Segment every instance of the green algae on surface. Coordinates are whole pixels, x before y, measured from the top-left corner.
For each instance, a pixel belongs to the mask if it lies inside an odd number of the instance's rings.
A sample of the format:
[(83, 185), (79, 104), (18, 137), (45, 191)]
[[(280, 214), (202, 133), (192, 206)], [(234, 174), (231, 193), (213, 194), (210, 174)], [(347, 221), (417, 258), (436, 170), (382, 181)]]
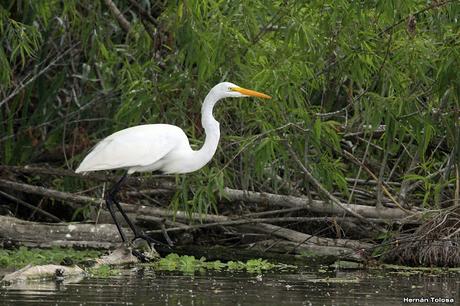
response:
[(384, 271), (390, 274), (395, 274), (407, 276), (411, 275), (424, 274), (428, 274), (437, 275), (451, 273), (460, 273), (460, 268), (444, 267), (436, 267), (414, 266), (407, 266), (401, 265), (380, 263), (375, 265), (365, 265), (361, 263), (346, 261), (338, 261), (329, 267), (342, 270), (367, 270), (379, 273), (380, 271)]
[(109, 265), (104, 264), (97, 267), (89, 268), (87, 271), (90, 276), (96, 278), (109, 278), (109, 277), (121, 275), (121, 270)]
[(193, 256), (183, 255), (183, 256), (173, 253), (161, 258), (158, 262), (146, 264), (149, 266), (159, 270), (174, 271), (180, 271), (188, 273), (192, 273), (196, 271), (206, 270), (229, 271), (245, 271), (251, 273), (258, 273), (270, 270), (281, 270), (296, 267), (294, 266), (283, 264), (275, 264), (263, 259), (250, 259), (245, 262), (241, 261), (228, 261), (226, 264), (218, 260), (214, 261), (206, 261), (205, 257), (197, 259)]
[(333, 277), (329, 278), (314, 278), (306, 279), (307, 282), (313, 283), (317, 283), (336, 284), (354, 283), (358, 283), (362, 280), (360, 278), (356, 277), (351, 278), (339, 277)]
[(77, 250), (70, 248), (61, 248), (57, 247), (49, 249), (28, 248), (22, 246), (17, 249), (10, 250), (0, 249), (0, 268), (21, 268), (29, 264), (34, 265), (56, 264), (67, 265), (71, 265), (85, 262), (98, 257), (103, 253), (96, 250)]
[(383, 264), (376, 269), (381, 269), (389, 271), (394, 274), (405, 275), (427, 274), (431, 274), (435, 275), (451, 273), (460, 273), (460, 268), (458, 267), (454, 268), (450, 267), (423, 267), (425, 266), (419, 267), (406, 266), (391, 264)]
[(363, 269), (365, 264), (351, 261), (339, 260), (334, 263), (335, 264), (329, 265), (333, 268), (338, 269), (342, 269), (346, 270), (347, 269), (351, 270), (356, 269)]

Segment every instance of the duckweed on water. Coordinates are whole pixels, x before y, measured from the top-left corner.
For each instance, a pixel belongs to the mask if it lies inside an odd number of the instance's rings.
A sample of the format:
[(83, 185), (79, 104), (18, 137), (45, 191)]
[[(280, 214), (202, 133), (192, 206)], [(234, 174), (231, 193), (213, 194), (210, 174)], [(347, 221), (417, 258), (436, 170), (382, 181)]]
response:
[(88, 272), (90, 276), (98, 278), (106, 278), (114, 276), (117, 276), (121, 274), (121, 270), (113, 267), (109, 265), (101, 265), (96, 268), (92, 268), (88, 269)]
[(262, 259), (251, 259), (245, 262), (239, 261), (231, 261), (224, 263), (218, 260), (216, 261), (206, 261), (206, 258), (202, 257), (198, 260), (193, 256), (184, 255), (184, 257), (174, 253), (168, 255), (157, 262), (149, 265), (159, 270), (174, 271), (180, 271), (190, 273), (202, 270), (233, 271), (246, 271), (250, 273), (261, 273), (259, 272), (275, 269), (282, 269), (288, 267), (286, 264), (274, 264)]
[[(228, 261), (226, 264), (218, 260), (214, 261), (208, 261), (203, 257), (197, 259), (193, 256), (184, 255), (180, 257), (178, 254), (172, 253), (156, 262), (145, 264), (155, 269), (167, 271), (181, 271), (187, 273), (192, 273), (196, 271), (210, 270), (223, 271), (245, 271), (251, 273), (258, 273), (270, 270), (280, 270), (294, 268), (296, 267), (284, 264), (274, 264), (262, 259), (250, 259), (245, 262), (241, 261)], [(70, 265), (75, 264), (81, 264), (98, 257), (104, 252), (93, 250), (77, 250), (69, 248), (63, 248), (39, 249), (33, 248), (21, 247), (14, 250), (8, 250), (0, 249), (0, 268), (14, 268), (19, 269), (29, 264), (33, 265), (56, 264)], [(94, 277), (109, 277), (119, 275), (122, 271), (108, 265), (103, 265), (96, 268), (92, 268), (88, 269), (89, 274)]]
[(18, 249), (10, 250), (0, 249), (0, 267), (5, 268), (21, 268), (29, 264), (35, 265), (54, 264), (62, 264), (69, 265), (81, 263), (98, 257), (103, 253), (96, 250), (77, 250), (70, 248), (59, 248), (57, 247), (49, 249), (39, 249), (35, 248), (19, 247)]

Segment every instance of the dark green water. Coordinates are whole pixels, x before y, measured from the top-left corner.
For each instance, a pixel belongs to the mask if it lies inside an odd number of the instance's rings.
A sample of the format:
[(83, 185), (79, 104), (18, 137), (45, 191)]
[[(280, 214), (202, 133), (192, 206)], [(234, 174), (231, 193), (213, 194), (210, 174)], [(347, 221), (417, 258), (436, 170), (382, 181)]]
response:
[(149, 270), (136, 269), (124, 271), (120, 276), (108, 278), (85, 278), (72, 282), (68, 280), (61, 284), (53, 282), (36, 282), (0, 288), (0, 305), (152, 305), (325, 305), (434, 305), (431, 303), (408, 304), (403, 302), (403, 298), (437, 297), (455, 299), (455, 303), (440, 303), (435, 305), (460, 305), (460, 273), (439, 276), (423, 274), (405, 276), (386, 272), (378, 274), (361, 271), (344, 272), (338, 271), (269, 273), (257, 274), (221, 272), (206, 272), (189, 275), (178, 272), (156, 272)]

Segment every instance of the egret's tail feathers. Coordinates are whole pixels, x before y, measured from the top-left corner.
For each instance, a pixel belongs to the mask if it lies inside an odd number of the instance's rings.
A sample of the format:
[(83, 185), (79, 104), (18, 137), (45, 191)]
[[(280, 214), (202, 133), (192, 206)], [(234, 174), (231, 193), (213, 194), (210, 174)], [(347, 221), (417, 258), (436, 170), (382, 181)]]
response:
[(88, 169), (84, 169), (81, 165), (75, 170), (75, 173), (80, 173), (84, 175), (88, 174), (89, 170), (88, 172)]

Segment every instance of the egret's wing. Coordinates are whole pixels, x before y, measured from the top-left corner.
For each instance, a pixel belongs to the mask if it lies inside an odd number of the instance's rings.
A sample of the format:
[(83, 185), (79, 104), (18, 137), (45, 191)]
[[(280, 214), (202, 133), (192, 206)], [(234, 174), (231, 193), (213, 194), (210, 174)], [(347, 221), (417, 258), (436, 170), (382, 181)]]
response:
[(156, 124), (154, 125), (146, 125), (138, 126), (119, 131), (107, 137), (97, 144), (81, 163), (76, 172), (81, 172), (133, 167), (151, 165), (162, 158), (178, 145), (180, 140), (183, 140), (183, 132), (180, 128), (170, 125)]

